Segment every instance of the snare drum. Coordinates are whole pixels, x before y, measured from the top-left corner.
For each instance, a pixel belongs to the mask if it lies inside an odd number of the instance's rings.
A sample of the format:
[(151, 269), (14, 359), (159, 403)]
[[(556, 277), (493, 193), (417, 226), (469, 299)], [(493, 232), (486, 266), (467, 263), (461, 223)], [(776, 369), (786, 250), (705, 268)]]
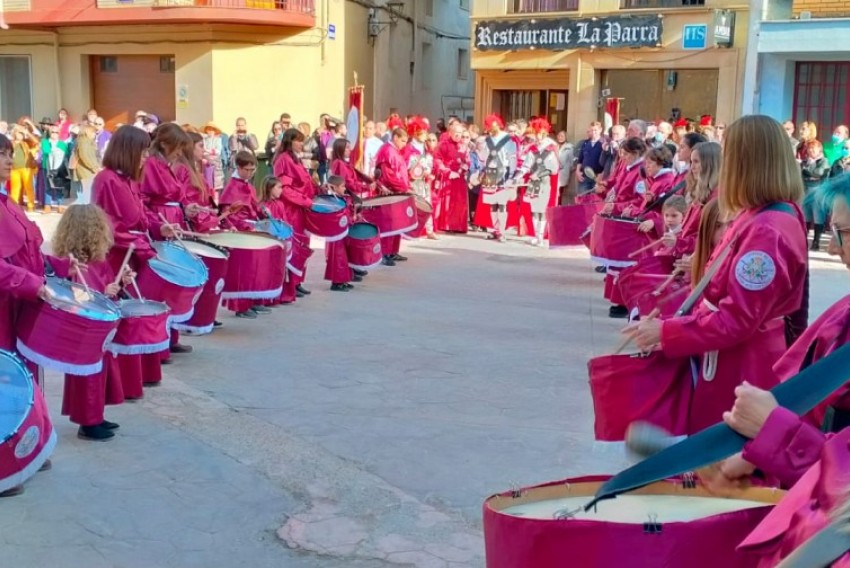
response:
[(120, 313), (118, 306), (101, 293), (86, 290), (82, 285), (58, 278), (47, 277), (46, 285), (52, 296), (47, 302), (23, 302), (16, 324), (18, 351), (29, 360), (38, 365), (72, 375), (86, 376), (101, 372), (104, 350), (115, 334), (119, 323)]
[(42, 393), (35, 384), (31, 375), (21, 360), (11, 353), (0, 350), (0, 441), (0, 492), (10, 489), (25, 482), (28, 478), (32, 477), (51, 455), (57, 440)]
[(188, 251), (200, 258), (208, 270), (208, 279), (195, 305), (192, 317), (185, 322), (173, 324), (172, 328), (182, 331), (186, 331), (196, 335), (201, 335), (211, 333), (213, 329), (218, 306), (219, 306), (227, 272), (229, 253), (227, 249), (199, 240), (187, 240), (183, 240), (183, 244)]
[(138, 273), (137, 284), (144, 298), (166, 303), (171, 308), (170, 323), (178, 323), (186, 321), (192, 317), (194, 304), (198, 299), (208, 278), (208, 270), (202, 261), (179, 244), (167, 241), (156, 241), (152, 245), (158, 256), (148, 260)]
[(785, 493), (781, 490), (753, 487), (741, 490), (728, 497), (716, 497), (697, 484), (672, 481), (658, 482), (610, 500), (601, 501), (589, 512), (582, 511), (608, 476), (596, 476), (566, 480), (498, 494), (486, 500), (483, 507), (483, 518), (487, 568), (607, 568), (619, 566), (631, 568), (750, 568), (753, 558), (736, 551), (737, 545), (751, 532)]
[(325, 195), (315, 197), (312, 206), (305, 214), (305, 230), (310, 234), (325, 238), (329, 242), (334, 242), (343, 239), (349, 232), (349, 221), (347, 207), (345, 201), (334, 196)]
[(371, 198), (362, 201), (362, 215), (364, 220), (378, 227), (381, 237), (390, 237), (409, 232), (417, 228), (418, 224), (416, 213), (416, 203), (412, 194), (398, 194)]
[[(635, 264), (639, 258), (630, 258), (630, 254), (651, 242), (651, 238), (645, 233), (641, 233), (637, 229), (640, 222), (633, 219), (625, 219), (596, 215), (593, 221), (590, 242), (591, 257), (593, 261), (610, 267), (627, 267)], [(646, 254), (651, 255), (651, 251)]]
[(290, 253), (287, 258), (286, 263), (286, 268), (293, 274), (299, 277), (303, 277), (307, 262), (314, 252), (309, 246), (309, 239), (305, 237), (303, 238), (297, 238), (293, 239)]
[(382, 259), (380, 235), (377, 227), (369, 223), (359, 222), (352, 225), (346, 244), (349, 263), (350, 268), (358, 270), (368, 270), (380, 265)]
[(269, 300), (279, 297), (282, 291), (286, 251), (283, 243), (263, 233), (244, 232), (205, 234), (204, 241), (227, 249), (230, 255), (221, 295), (221, 299), (232, 300), (240, 299)]
[(420, 195), (415, 195), (414, 197), (416, 209), (417, 221), (417, 226), (415, 229), (404, 234), (405, 237), (410, 238), (419, 238), (425, 235), (427, 223), (433, 213), (433, 208), (430, 202)]
[(117, 332), (107, 348), (115, 355), (134, 355), (158, 353), (168, 348), (170, 339), (169, 320), (170, 308), (162, 302), (131, 299), (120, 301), (121, 319), (118, 326)]

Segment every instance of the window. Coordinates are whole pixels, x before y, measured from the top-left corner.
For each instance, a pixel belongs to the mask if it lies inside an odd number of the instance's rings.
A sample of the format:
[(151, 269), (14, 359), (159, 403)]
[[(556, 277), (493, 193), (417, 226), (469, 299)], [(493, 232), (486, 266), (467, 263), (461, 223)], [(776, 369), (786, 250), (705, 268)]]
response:
[(468, 78), (469, 66), (469, 53), (467, 49), (458, 49), (457, 66), (458, 70), (457, 77), (460, 80), (465, 80)]
[(620, 9), (627, 9), (654, 8), (671, 8), (695, 6), (705, 6), (705, 0), (620, 0)]
[(459, 7), (464, 10), (468, 11), (469, 9), (469, 0), (459, 0)]
[(10, 122), (16, 121), (20, 116), (32, 116), (31, 62), (29, 56), (0, 56), (0, 119)]
[(434, 0), (425, 0), (425, 15), (429, 17), (432, 17), (434, 12)]
[(100, 56), (99, 59), (99, 68), (102, 73), (116, 73), (118, 70), (117, 57), (113, 56)]
[(175, 73), (175, 56), (160, 56), (160, 73)]
[(508, 9), (509, 13), (526, 13), (549, 12), (578, 11), (579, 5), (579, 0), (509, 0), (508, 5)]
[(431, 81), (433, 78), (433, 49), (431, 43), (423, 42), (422, 45), (422, 58), (420, 76), (420, 84), (423, 90), (429, 90)]
[(794, 122), (798, 125), (805, 121), (817, 123), (818, 132), (830, 133), (837, 125), (846, 124), (850, 117), (850, 99), (847, 95), (846, 88), (850, 79), (850, 63), (842, 62), (798, 62), (796, 66), (794, 97)]

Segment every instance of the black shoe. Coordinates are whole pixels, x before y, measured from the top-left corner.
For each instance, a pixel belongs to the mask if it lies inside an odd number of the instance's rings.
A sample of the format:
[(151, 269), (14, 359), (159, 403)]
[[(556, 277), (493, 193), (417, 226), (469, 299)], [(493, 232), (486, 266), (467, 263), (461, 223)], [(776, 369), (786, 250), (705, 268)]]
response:
[(602, 274), (606, 273), (607, 272), (607, 268), (604, 266), (598, 266), (594, 268), (595, 272)]
[(163, 365), (168, 365), (172, 364), (173, 360), (170, 358), (166, 359), (164, 359), (160, 361), (160, 364)]
[(352, 281), (355, 282), (361, 282), (363, 281), (363, 277), (357, 274), (354, 274), (352, 277)]
[(170, 347), (170, 353), (179, 354), (187, 354), (192, 352), (193, 348), (192, 346), (180, 344), (179, 343)]
[(48, 471), (52, 469), (52, 461), (48, 458), (41, 466), (38, 470), (38, 472), (43, 472)]
[(408, 258), (399, 254), (395, 254), (391, 256), (392, 260), (399, 262), (407, 261), (409, 259)]
[(350, 283), (346, 283), (342, 285), (346, 287), (346, 289), (350, 290), (354, 288), (354, 286)]
[(624, 306), (618, 305), (614, 305), (609, 308), (609, 317), (617, 319), (627, 318), (629, 314), (628, 308)]
[(301, 298), (306, 297), (304, 296), (306, 295), (299, 291), (296, 291), (296, 298)]
[(235, 313), (235, 317), (239, 318), (248, 319), (255, 319), (258, 317), (256, 313), (250, 310), (242, 312)]
[(349, 292), (349, 289), (347, 285), (343, 283), (333, 283), (330, 288), (330, 290), (335, 291)]
[(114, 430), (120, 428), (120, 425), (116, 423), (104, 420), (100, 425), (101, 427), (106, 429), (109, 430)]
[(223, 323), (220, 321), (216, 320), (215, 322), (214, 320), (213, 327), (215, 328), (219, 328), (223, 326)]
[(384, 256), (382, 260), (382, 264), (386, 266), (395, 266), (396, 264), (392, 257), (388, 256)]
[(296, 286), (296, 291), (301, 293), (302, 294), (306, 295), (310, 295), (311, 293), (312, 292), (306, 289), (300, 284)]
[(115, 433), (99, 425), (95, 426), (81, 426), (78, 431), (77, 437), (83, 439), (93, 441), (106, 441), (115, 436)]
[(143, 382), (143, 387), (152, 388), (156, 388), (161, 386), (161, 381), (154, 381), (152, 382)]
[(271, 313), (272, 310), (269, 307), (261, 305), (255, 305), (250, 309), (254, 312), (260, 314), (266, 314)]
[(0, 498), (10, 497), (17, 496), (23, 494), (25, 490), (24, 486), (21, 484), (13, 487), (0, 493)]
[(368, 271), (356, 269), (352, 269), (353, 273), (358, 276), (363, 277), (364, 277), (368, 275)]

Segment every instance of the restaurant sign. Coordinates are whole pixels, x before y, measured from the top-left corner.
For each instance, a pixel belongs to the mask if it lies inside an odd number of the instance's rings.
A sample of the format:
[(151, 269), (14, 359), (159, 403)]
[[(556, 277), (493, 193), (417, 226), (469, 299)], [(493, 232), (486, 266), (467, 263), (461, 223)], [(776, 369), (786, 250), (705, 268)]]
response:
[(482, 51), (491, 50), (506, 51), (536, 49), (559, 50), (582, 48), (592, 48), (655, 47), (660, 45), (663, 31), (662, 17), (658, 15), (642, 15), (638, 16), (619, 16), (577, 19), (569, 18), (482, 21), (477, 23), (475, 29), (475, 47)]

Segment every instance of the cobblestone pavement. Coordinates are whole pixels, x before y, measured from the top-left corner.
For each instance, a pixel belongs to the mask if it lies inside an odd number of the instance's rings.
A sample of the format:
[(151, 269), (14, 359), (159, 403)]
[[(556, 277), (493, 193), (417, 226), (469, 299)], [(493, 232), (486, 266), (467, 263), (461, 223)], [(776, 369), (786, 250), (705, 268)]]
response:
[[(305, 300), (249, 322), (221, 313), (225, 327), (210, 336), (184, 339), (196, 349), (165, 368), (164, 386), (146, 391), (144, 401), (108, 409), (107, 417), (122, 424), (116, 439), (102, 444), (77, 440), (74, 427), (59, 415), (62, 377), (48, 372), (47, 393), (60, 439), (52, 471), (38, 474), (21, 497), (0, 501), (0, 553), (3, 567), (120, 568), (340, 567), (365, 568), (392, 566), (440, 567), (483, 566), (480, 507), (487, 495), (513, 487), (580, 475), (613, 472), (625, 465), (621, 457), (593, 450), (591, 405), (586, 380), (586, 359), (613, 350), (621, 322), (608, 320), (599, 282), (583, 250), (547, 251), (514, 240), (502, 246), (473, 235), (405, 245), (411, 261), (375, 271), (351, 293), (331, 293), (321, 279), (323, 254), (314, 254), (307, 285), (315, 292)], [(844, 268), (818, 259), (813, 262), (813, 312), (818, 313), (848, 290)], [(40, 220), (48, 234), (53, 216)]]

